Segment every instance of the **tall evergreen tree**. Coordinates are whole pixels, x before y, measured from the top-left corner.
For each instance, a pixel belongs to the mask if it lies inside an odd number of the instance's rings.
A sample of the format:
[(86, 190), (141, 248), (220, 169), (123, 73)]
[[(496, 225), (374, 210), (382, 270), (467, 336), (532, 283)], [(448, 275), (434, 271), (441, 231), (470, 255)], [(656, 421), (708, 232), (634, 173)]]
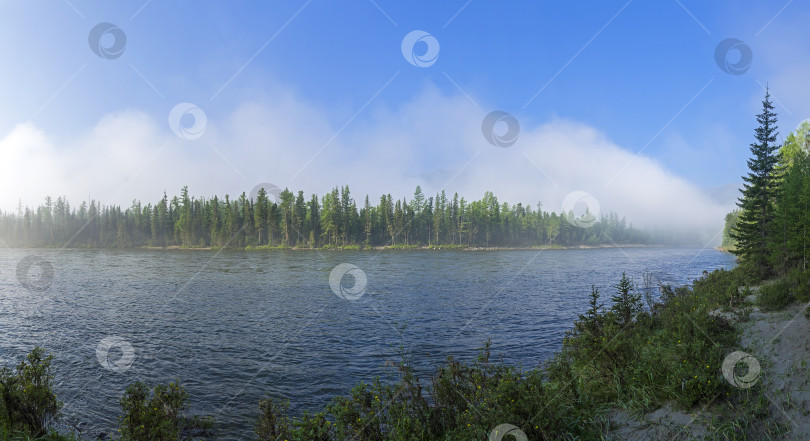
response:
[(741, 177), (744, 181), (742, 196), (738, 201), (741, 212), (731, 237), (736, 241), (737, 247), (733, 252), (750, 265), (761, 276), (767, 276), (772, 270), (768, 259), (774, 216), (774, 201), (779, 180), (777, 165), (779, 161), (779, 146), (776, 142), (778, 133), (777, 116), (771, 103), (769, 90), (766, 90), (762, 113), (756, 116), (759, 126), (755, 131), (756, 142), (750, 145), (752, 157), (747, 162), (749, 170), (748, 175)]
[(319, 201), (317, 195), (313, 194), (310, 202), (309, 203), (310, 231), (310, 246), (315, 247), (319, 247), (321, 232), (321, 219)]
[(305, 199), (304, 198), (304, 192), (299, 190), (297, 197), (296, 197), (293, 209), (293, 219), (294, 235), (296, 244), (300, 246), (307, 241), (307, 237), (304, 234), (304, 226), (307, 212)]
[(293, 208), (295, 195), (286, 188), (280, 193), (280, 207), (281, 211), (283, 228), (282, 227), (283, 243), (289, 246), (293, 246), (293, 238), (295, 233), (295, 229), (293, 223)]
[(268, 199), (266, 191), (262, 186), (258, 191), (254, 207), (254, 223), (258, 238), (257, 244), (261, 246), (267, 244), (268, 226)]

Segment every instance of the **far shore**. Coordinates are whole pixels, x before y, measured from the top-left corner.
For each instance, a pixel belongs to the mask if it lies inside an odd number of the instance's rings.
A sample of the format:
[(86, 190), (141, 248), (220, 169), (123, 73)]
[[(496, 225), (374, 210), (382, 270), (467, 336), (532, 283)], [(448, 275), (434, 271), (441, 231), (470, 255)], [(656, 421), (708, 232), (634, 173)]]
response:
[[(698, 244), (603, 244), (601, 245), (583, 245), (569, 246), (551, 245), (520, 247), (492, 247), (448, 245), (418, 245), (369, 246), (353, 245), (337, 247), (332, 246), (320, 247), (301, 247), (269, 246), (229, 248), (211, 247), (186, 247), (174, 245), (164, 247), (156, 246), (124, 247), (117, 248), (93, 247), (6, 247), (12, 249), (102, 250), (138, 250), (161, 251), (219, 251), (223, 250), (234, 251), (363, 251), (495, 251), (555, 250), (580, 250), (626, 248), (656, 248), (679, 247), (702, 247)], [(730, 252), (727, 248), (719, 247), (714, 247), (714, 249), (723, 252)]]
[[(323, 247), (291, 247), (271, 246), (236, 248), (228, 248), (228, 250), (243, 251), (384, 251), (420, 251), (447, 250), (470, 251), (509, 251), (532, 250), (565, 250), (588, 249), (623, 248), (655, 248), (668, 247), (673, 245), (653, 244), (606, 244), (602, 245), (588, 245), (566, 246), (552, 245), (521, 247), (492, 247), (445, 245), (432, 246), (422, 245), (367, 246)], [(139, 249), (168, 251), (179, 250), (218, 250), (222, 248), (212, 247), (183, 247), (174, 245), (165, 247), (146, 246), (128, 249)]]

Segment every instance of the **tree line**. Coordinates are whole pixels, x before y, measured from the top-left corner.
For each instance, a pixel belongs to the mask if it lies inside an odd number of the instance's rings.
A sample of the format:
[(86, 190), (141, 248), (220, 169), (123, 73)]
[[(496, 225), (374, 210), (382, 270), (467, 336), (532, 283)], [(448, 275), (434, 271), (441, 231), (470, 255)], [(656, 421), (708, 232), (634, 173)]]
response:
[(795, 269), (806, 270), (810, 256), (810, 135), (810, 123), (804, 122), (781, 143), (777, 142), (778, 132), (777, 117), (770, 99), (770, 92), (766, 91), (762, 112), (757, 116), (758, 126), (755, 130), (755, 142), (750, 145), (751, 156), (748, 162), (749, 173), (743, 177), (744, 183), (738, 203), (738, 209), (726, 216), (724, 245), (738, 256), (749, 272), (762, 279), (778, 275), (784, 275)]
[[(410, 202), (406, 198), (394, 200), (390, 194), (382, 195), (377, 205), (372, 205), (367, 195), (359, 207), (348, 186), (334, 189), (320, 197), (314, 194), (306, 198), (303, 192), (260, 187), (253, 198), (244, 193), (233, 199), (228, 196), (207, 198), (190, 196), (187, 187), (183, 187), (179, 195), (169, 198), (166, 194), (154, 204), (135, 201), (127, 209), (117, 205), (105, 205), (93, 200), (82, 202), (76, 209), (63, 197), (47, 197), (42, 205), (32, 208), (19, 206), (16, 213), (0, 213), (0, 238), (6, 246), (53, 247), (63, 246), (125, 248), (146, 246), (217, 247), (235, 248), (264, 247), (425, 246), (506, 247), (557, 245), (561, 246), (646, 243), (651, 240), (647, 234), (614, 213), (600, 216), (598, 221), (588, 212), (577, 218), (573, 211), (565, 215), (544, 211), (540, 202), (534, 209), (530, 205), (501, 203), (493, 193), (487, 191), (481, 200), (468, 201), (456, 193), (451, 199), (443, 192), (427, 198), (418, 185)], [(579, 227), (584, 219), (589, 228)]]

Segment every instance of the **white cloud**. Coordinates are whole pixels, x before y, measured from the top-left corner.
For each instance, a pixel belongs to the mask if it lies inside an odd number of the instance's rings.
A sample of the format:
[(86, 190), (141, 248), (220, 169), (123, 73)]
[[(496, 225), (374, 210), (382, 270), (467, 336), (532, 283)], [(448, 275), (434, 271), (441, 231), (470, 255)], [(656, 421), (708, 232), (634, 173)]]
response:
[(489, 189), (503, 202), (543, 203), (545, 210), (559, 211), (566, 193), (582, 190), (598, 198), (603, 212), (615, 211), (637, 225), (667, 226), (713, 232), (722, 227), (723, 217), (732, 205), (713, 202), (704, 192), (650, 158), (621, 149), (595, 128), (574, 121), (556, 120), (538, 125), (523, 124), (518, 142), (508, 149), (489, 145), (480, 131), (484, 113), (463, 97), (447, 97), (431, 88), (397, 109), (372, 106), (335, 137), (345, 121), (335, 123), (328, 114), (288, 94), (260, 102), (246, 103), (235, 110), (222, 122), (209, 118), (206, 134), (196, 141), (185, 141), (173, 135), (163, 118), (156, 118), (134, 110), (106, 116), (78, 140), (59, 146), (33, 124), (20, 124), (0, 140), (2, 163), (0, 209), (15, 210), (18, 198), (28, 205), (38, 205), (46, 195), (66, 195), (75, 207), (89, 196), (104, 202), (128, 206), (133, 198), (154, 203), (166, 189), (170, 196), (179, 192), (181, 185), (188, 185), (193, 195), (206, 196), (241, 193), (264, 181), (320, 195), (334, 186), (348, 184), (359, 204), (367, 193), (375, 204), (382, 192), (409, 199), (418, 183), (429, 196), (445, 188), (450, 197), (455, 191), (469, 200), (479, 198)]

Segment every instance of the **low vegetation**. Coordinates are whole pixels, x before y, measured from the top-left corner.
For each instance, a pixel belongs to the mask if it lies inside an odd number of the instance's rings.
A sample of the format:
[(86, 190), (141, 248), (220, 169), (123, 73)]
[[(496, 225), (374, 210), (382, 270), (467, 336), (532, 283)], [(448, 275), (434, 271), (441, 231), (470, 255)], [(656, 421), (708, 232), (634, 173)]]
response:
[(188, 393), (176, 383), (170, 383), (166, 385), (157, 385), (152, 391), (144, 384), (140, 382), (130, 384), (120, 402), (123, 413), (119, 419), (119, 433), (122, 441), (173, 440), (189, 440), (212, 434), (214, 422), (212, 417), (187, 416), (183, 413), (187, 409)]
[(58, 401), (52, 389), (53, 381), (51, 366), (52, 356), (46, 356), (43, 349), (35, 348), (13, 369), (3, 367), (0, 371), (0, 440), (9, 441), (36, 439), (58, 441), (75, 439), (70, 435), (61, 435), (49, 429), (49, 424), (58, 417), (62, 403)]
[[(0, 441), (77, 441), (81, 438), (75, 433), (59, 433), (54, 429), (55, 423), (59, 417), (62, 404), (57, 398), (53, 390), (53, 379), (51, 366), (52, 356), (46, 356), (42, 348), (37, 347), (32, 350), (22, 362), (13, 369), (5, 368), (0, 369)], [(128, 387), (120, 402), (122, 413), (119, 419), (119, 434), (122, 441), (192, 440), (212, 434), (213, 421), (211, 417), (189, 417), (184, 414), (187, 405), (188, 395), (182, 387), (174, 383), (156, 386), (152, 391), (142, 383), (134, 383)]]

